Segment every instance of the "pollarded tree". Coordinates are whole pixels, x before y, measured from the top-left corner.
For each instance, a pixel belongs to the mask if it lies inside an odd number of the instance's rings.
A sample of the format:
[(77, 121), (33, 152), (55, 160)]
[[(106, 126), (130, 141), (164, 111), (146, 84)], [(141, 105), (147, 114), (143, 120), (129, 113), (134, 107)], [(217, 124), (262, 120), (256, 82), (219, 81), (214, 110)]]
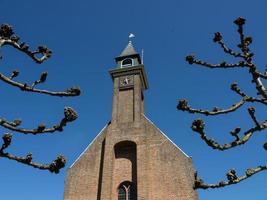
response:
[[(0, 48), (6, 46), (10, 46), (23, 53), (37, 63), (40, 64), (49, 58), (50, 58), (52, 53), (51, 50), (44, 46), (40, 46), (35, 50), (31, 50), (28, 45), (24, 42), (20, 42), (20, 38), (16, 35), (15, 35), (11, 26), (7, 24), (3, 24), (0, 28)], [(11, 131), (20, 133), (25, 134), (31, 134), (35, 135), (42, 134), (57, 132), (57, 131), (61, 132), (66, 125), (70, 122), (74, 121), (77, 117), (77, 113), (70, 107), (64, 107), (64, 116), (62, 120), (57, 124), (52, 127), (47, 128), (44, 124), (40, 124), (38, 127), (31, 129), (21, 127), (22, 120), (17, 119), (10, 121), (0, 116), (0, 126)], [(67, 97), (78, 96), (80, 93), (80, 89), (76, 87), (71, 88), (61, 92), (38, 89), (37, 86), (45, 82), (48, 74), (47, 72), (43, 72), (40, 76), (39, 80), (37, 80), (32, 83), (22, 83), (16, 80), (19, 75), (19, 71), (14, 70), (9, 77), (1, 73), (0, 74), (0, 80), (11, 86), (15, 87), (25, 92), (41, 93), (42, 94), (61, 97)], [(34, 167), (43, 170), (48, 170), (54, 173), (59, 173), (59, 170), (65, 166), (65, 160), (64, 156), (60, 155), (53, 161), (49, 164), (42, 164), (33, 162), (31, 153), (25, 156), (19, 156), (13, 155), (7, 152), (8, 147), (11, 145), (12, 140), (12, 136), (10, 133), (6, 133), (2, 136), (3, 142), (1, 147), (0, 145), (0, 157), (5, 158), (16, 161), (20, 163)]]
[[(193, 55), (188, 55), (185, 60), (190, 64), (194, 64), (213, 69), (216, 68), (220, 69), (239, 68), (246, 68), (251, 77), (251, 81), (257, 93), (257, 96), (250, 96), (239, 87), (237, 83), (231, 83), (231, 90), (240, 96), (240, 101), (234, 104), (230, 107), (226, 109), (221, 109), (217, 107), (210, 111), (209, 110), (197, 109), (191, 107), (186, 99), (179, 100), (177, 107), (178, 110), (185, 111), (189, 113), (196, 113), (208, 116), (214, 116), (222, 114), (228, 114), (237, 110), (247, 103), (258, 103), (265, 106), (267, 105), (267, 91), (262, 80), (267, 80), (267, 72), (262, 73), (255, 64), (253, 58), (254, 55), (251, 51), (249, 47), (252, 42), (252, 37), (246, 36), (244, 33), (243, 28), (246, 20), (240, 17), (234, 21), (238, 28), (237, 31), (240, 37), (240, 42), (237, 46), (241, 50), (235, 51), (230, 48), (224, 43), (223, 38), (220, 32), (215, 32), (213, 40), (215, 43), (219, 44), (225, 53), (239, 59), (236, 63), (232, 64), (225, 62), (218, 64), (212, 64), (198, 59)], [(191, 127), (193, 131), (199, 134), (201, 139), (209, 146), (214, 149), (222, 151), (234, 148), (240, 145), (246, 144), (251, 138), (255, 134), (267, 128), (267, 120), (262, 122), (257, 119), (256, 115), (256, 111), (254, 107), (248, 107), (248, 114), (255, 125), (246, 130), (245, 129), (241, 135), (241, 128), (237, 127), (230, 132), (234, 139), (230, 142), (225, 144), (220, 144), (207, 136), (205, 129), (205, 122), (201, 119), (194, 120)], [(208, 184), (206, 183), (196, 175), (195, 179), (195, 188), (198, 189), (218, 188), (238, 183), (252, 176), (257, 173), (267, 169), (267, 165), (262, 165), (254, 168), (250, 168), (245, 171), (244, 175), (238, 176), (236, 171), (233, 169), (229, 170), (226, 175), (227, 180), (212, 184)], [(267, 150), (267, 143), (264, 143), (263, 147)]]

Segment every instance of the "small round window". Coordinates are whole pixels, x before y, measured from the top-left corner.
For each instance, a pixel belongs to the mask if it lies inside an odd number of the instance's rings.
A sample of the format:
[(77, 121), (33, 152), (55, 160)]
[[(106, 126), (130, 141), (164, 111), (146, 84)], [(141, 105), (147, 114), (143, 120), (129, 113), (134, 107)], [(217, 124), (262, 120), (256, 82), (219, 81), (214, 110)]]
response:
[(129, 58), (127, 58), (123, 60), (122, 63), (122, 67), (131, 66), (133, 65), (133, 60)]

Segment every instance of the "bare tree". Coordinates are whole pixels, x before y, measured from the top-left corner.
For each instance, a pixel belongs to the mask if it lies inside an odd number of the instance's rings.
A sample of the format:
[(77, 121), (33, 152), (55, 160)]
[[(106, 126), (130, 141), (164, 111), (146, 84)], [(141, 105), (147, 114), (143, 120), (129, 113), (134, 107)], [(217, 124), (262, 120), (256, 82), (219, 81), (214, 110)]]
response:
[[(7, 24), (3, 24), (0, 28), (0, 48), (4, 46), (10, 46), (23, 53), (37, 63), (40, 64), (49, 58), (50, 58), (52, 53), (51, 50), (44, 46), (40, 46), (35, 50), (30, 50), (30, 47), (24, 42), (20, 42), (20, 38), (16, 35), (15, 35), (11, 26)], [(18, 119), (12, 120), (14, 121), (9, 121), (3, 117), (0, 117), (0, 125), (6, 129), (19, 133), (26, 134), (31, 134), (35, 135), (40, 134), (59, 132), (63, 131), (63, 128), (70, 122), (74, 121), (77, 117), (77, 113), (70, 107), (64, 107), (64, 116), (62, 120), (57, 124), (52, 127), (47, 128), (44, 124), (40, 124), (38, 127), (31, 129), (21, 127), (22, 121)], [(25, 92), (41, 93), (42, 94), (61, 97), (65, 97), (78, 96), (80, 93), (80, 89), (76, 86), (61, 92), (38, 89), (37, 86), (45, 82), (49, 73), (43, 72), (40, 76), (40, 78), (32, 83), (23, 83), (13, 80), (19, 76), (19, 71), (15, 70), (8, 76), (0, 73), (0, 80), (11, 86), (13, 86)], [(3, 142), (1, 147), (0, 145), (0, 157), (7, 158), (18, 162), (27, 165), (43, 170), (48, 170), (54, 173), (59, 173), (59, 170), (65, 166), (66, 160), (64, 156), (60, 155), (53, 161), (49, 164), (43, 164), (37, 163), (32, 161), (32, 154), (30, 153), (25, 156), (17, 156), (6, 152), (7, 148), (11, 145), (12, 140), (12, 136), (10, 133), (6, 133), (2, 136)]]
[[(213, 69), (216, 68), (220, 69), (239, 68), (246, 68), (251, 77), (251, 81), (255, 88), (257, 95), (252, 97), (242, 90), (240, 88), (237, 83), (231, 83), (231, 90), (240, 96), (240, 101), (235, 103), (230, 107), (225, 109), (221, 109), (217, 107), (210, 111), (209, 110), (197, 109), (191, 107), (186, 99), (179, 100), (177, 107), (178, 110), (185, 111), (189, 113), (196, 113), (208, 116), (212, 116), (234, 112), (247, 103), (258, 103), (262, 105), (267, 105), (267, 91), (262, 80), (267, 80), (267, 72), (262, 73), (258, 68), (254, 62), (253, 56), (254, 56), (249, 47), (252, 42), (252, 37), (246, 36), (244, 33), (243, 29), (246, 20), (240, 16), (234, 22), (238, 27), (237, 31), (240, 38), (240, 42), (237, 46), (240, 51), (235, 51), (226, 45), (220, 32), (216, 32), (214, 35), (213, 41), (219, 45), (225, 53), (238, 59), (237, 63), (230, 63), (224, 62), (217, 64), (212, 64), (198, 59), (193, 55), (188, 55), (185, 60), (190, 64), (194, 64)], [(256, 111), (254, 107), (249, 107), (247, 112), (255, 125), (247, 130), (244, 130), (241, 135), (241, 128), (239, 127), (233, 129), (230, 133), (234, 138), (231, 142), (224, 144), (220, 144), (207, 136), (205, 129), (205, 122), (201, 119), (197, 119), (193, 121), (191, 127), (193, 131), (199, 134), (201, 139), (211, 148), (221, 151), (228, 150), (247, 143), (253, 135), (267, 128), (267, 120), (262, 122), (257, 119), (256, 115)], [(250, 168), (245, 171), (244, 175), (238, 176), (236, 171), (233, 169), (229, 170), (226, 175), (227, 180), (212, 184), (207, 184), (195, 174), (195, 188), (198, 189), (218, 188), (238, 183), (252, 176), (257, 173), (267, 169), (267, 165), (262, 165), (254, 168)], [(267, 150), (267, 143), (264, 143), (263, 147)]]

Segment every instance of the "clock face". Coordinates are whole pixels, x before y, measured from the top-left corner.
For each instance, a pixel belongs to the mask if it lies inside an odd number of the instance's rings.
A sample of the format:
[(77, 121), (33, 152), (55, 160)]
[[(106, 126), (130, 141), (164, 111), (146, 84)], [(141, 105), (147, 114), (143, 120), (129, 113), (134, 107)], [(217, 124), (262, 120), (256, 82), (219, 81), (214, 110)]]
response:
[(128, 85), (130, 81), (130, 78), (126, 77), (127, 78), (122, 79), (122, 83), (120, 84), (124, 85)]
[(124, 77), (120, 77), (119, 81), (120, 87), (132, 86), (133, 84), (133, 76), (122, 76)]

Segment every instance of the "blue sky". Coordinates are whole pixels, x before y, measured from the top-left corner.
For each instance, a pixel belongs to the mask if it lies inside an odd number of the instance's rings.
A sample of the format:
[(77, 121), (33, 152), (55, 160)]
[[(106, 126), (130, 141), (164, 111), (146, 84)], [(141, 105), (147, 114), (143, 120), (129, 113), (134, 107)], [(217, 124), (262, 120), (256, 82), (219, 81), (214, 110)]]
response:
[[(32, 151), (35, 161), (46, 163), (50, 162), (59, 154), (64, 154), (68, 159), (67, 167), (58, 175), (30, 168), (5, 159), (0, 159), (0, 199), (11, 200), (33, 200), (62, 199), (64, 188), (64, 179), (67, 169), (110, 119), (111, 113), (112, 83), (108, 71), (115, 67), (114, 59), (127, 44), (127, 37), (130, 32), (135, 33), (134, 45), (139, 52), (144, 49), (144, 61), (150, 87), (145, 94), (145, 104), (146, 115), (180, 147), (193, 158), (195, 167), (206, 182), (216, 182), (225, 178), (226, 171), (234, 167), (240, 174), (247, 168), (266, 163), (267, 157), (262, 145), (266, 140), (264, 131), (255, 135), (247, 145), (225, 152), (215, 151), (206, 146), (190, 128), (192, 120), (201, 116), (187, 114), (176, 110), (177, 99), (187, 98), (193, 107), (211, 108), (215, 106), (226, 107), (240, 99), (229, 88), (231, 83), (236, 81), (250, 94), (256, 94), (250, 84), (250, 78), (246, 70), (211, 70), (195, 66), (189, 66), (183, 58), (188, 54), (193, 53), (199, 57), (212, 62), (233, 61), (231, 57), (225, 56), (219, 47), (212, 42), (213, 32), (221, 31), (228, 44), (235, 48), (238, 41), (238, 35), (233, 20), (240, 16), (247, 18), (246, 33), (254, 38), (251, 48), (255, 54), (255, 61), (262, 71), (267, 63), (265, 57), (267, 42), (266, 14), (267, 1), (261, 0), (252, 2), (247, 0), (227, 0), (223, 1), (207, 0), (200, 1), (194, 0), (136, 1), (122, 0), (109, 1), (99, 0), (81, 1), (57, 0), (36, 1), (0, 0), (1, 11), (0, 22), (12, 24), (19, 36), (33, 47), (44, 43), (53, 50), (53, 57), (42, 65), (37, 65), (24, 55), (9, 48), (3, 48), (1, 52), (4, 58), (1, 62), (1, 73), (9, 74), (14, 69), (19, 69), (21, 73), (19, 80), (30, 82), (36, 80), (43, 71), (49, 71), (47, 82), (40, 87), (55, 90), (63, 90), (71, 86), (80, 85), (83, 94), (76, 98), (61, 98), (25, 93), (0, 82), (1, 98), (1, 115), (8, 119), (23, 118), (23, 127), (34, 127), (43, 121), (47, 126), (52, 125), (62, 118), (64, 105), (72, 106), (79, 114), (79, 120), (67, 127), (64, 132), (52, 135), (36, 136), (13, 134), (13, 142), (8, 151), (18, 155), (23, 155)], [(266, 200), (266, 183), (267, 173), (263, 172), (238, 185), (216, 190), (199, 191), (200, 200), (244, 199)], [(233, 140), (228, 132), (238, 125), (245, 129), (253, 125), (245, 108), (234, 114), (212, 118), (204, 117), (208, 133), (220, 142), (227, 142)], [(266, 108), (257, 106), (259, 119), (265, 120)], [(7, 132), (1, 128), (1, 132)]]

